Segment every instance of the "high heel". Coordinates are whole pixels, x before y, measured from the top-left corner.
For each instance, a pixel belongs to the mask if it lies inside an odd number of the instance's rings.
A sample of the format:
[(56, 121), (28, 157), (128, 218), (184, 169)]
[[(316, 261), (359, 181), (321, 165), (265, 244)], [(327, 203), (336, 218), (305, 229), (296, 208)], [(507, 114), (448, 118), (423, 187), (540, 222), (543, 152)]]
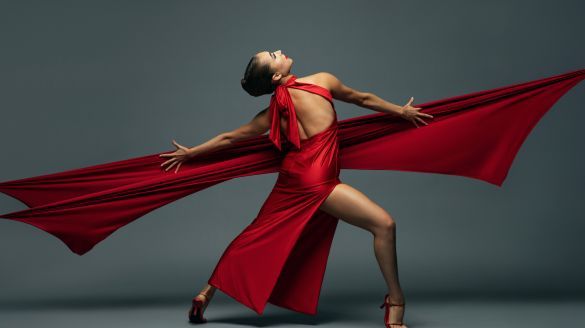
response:
[(405, 325), (403, 322), (389, 323), (388, 322), (390, 315), (390, 308), (394, 306), (398, 307), (399, 306), (404, 307), (405, 305), (404, 303), (400, 304), (392, 304), (386, 301), (389, 295), (390, 294), (386, 294), (384, 298), (384, 303), (380, 304), (380, 308), (382, 308), (386, 306), (384, 318), (384, 323), (386, 327), (387, 328), (396, 328), (392, 326), (401, 325)]
[[(209, 300), (209, 296), (203, 293), (200, 293), (192, 299), (192, 305), (189, 311), (189, 322), (194, 323), (206, 323), (207, 319), (203, 317), (204, 306), (207, 301)], [(206, 300), (205, 302), (197, 297), (201, 295), (204, 296)]]

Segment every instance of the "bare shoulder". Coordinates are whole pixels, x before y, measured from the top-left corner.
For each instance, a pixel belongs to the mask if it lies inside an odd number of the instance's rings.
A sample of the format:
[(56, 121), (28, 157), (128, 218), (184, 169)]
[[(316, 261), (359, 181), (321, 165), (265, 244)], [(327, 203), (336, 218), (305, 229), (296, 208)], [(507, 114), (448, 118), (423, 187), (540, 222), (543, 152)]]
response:
[(336, 82), (338, 82), (337, 78), (333, 74), (326, 72), (318, 72), (313, 74), (297, 78), (297, 81), (302, 82), (308, 83), (315, 84), (324, 88), (331, 91), (331, 86), (334, 86)]
[(308, 82), (316, 84), (325, 88), (330, 91), (331, 95), (336, 99), (346, 102), (360, 105), (363, 101), (367, 94), (366, 92), (361, 92), (345, 85), (341, 81), (338, 77), (333, 74), (329, 72), (322, 71), (302, 78), (304, 79), (298, 81), (303, 82)]

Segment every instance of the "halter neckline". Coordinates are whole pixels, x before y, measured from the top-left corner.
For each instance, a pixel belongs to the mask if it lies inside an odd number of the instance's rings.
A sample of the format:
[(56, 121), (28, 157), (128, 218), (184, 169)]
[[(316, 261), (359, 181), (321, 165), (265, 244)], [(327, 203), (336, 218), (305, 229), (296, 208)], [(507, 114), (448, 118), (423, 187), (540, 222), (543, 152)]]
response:
[(276, 147), (282, 151), (281, 140), (280, 125), (280, 116), (283, 115), (287, 118), (288, 123), (286, 137), (295, 148), (300, 149), (301, 145), (296, 114), (292, 100), (287, 88), (290, 87), (301, 89), (313, 93), (318, 94), (324, 97), (333, 104), (331, 93), (326, 88), (310, 83), (297, 81), (297, 77), (291, 74), (291, 77), (284, 83), (277, 86), (271, 97), (269, 109), (271, 120), (271, 125), (269, 137)]

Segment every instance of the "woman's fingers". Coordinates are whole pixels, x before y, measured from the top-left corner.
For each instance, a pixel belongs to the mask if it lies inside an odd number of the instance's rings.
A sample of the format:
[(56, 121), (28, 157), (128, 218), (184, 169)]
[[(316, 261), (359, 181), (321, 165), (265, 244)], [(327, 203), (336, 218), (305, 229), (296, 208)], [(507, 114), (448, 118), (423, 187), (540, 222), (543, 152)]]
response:
[(170, 159), (161, 164), (161, 168), (162, 167), (168, 163), (172, 163), (164, 169), (167, 171), (177, 164), (178, 164), (175, 170), (175, 173), (177, 173), (182, 163), (182, 161), (180, 161), (176, 158), (171, 158), (173, 159)]
[[(187, 148), (179, 144), (173, 139), (172, 141), (173, 145), (179, 149), (187, 150)], [(166, 157), (175, 156), (177, 154), (176, 151), (172, 153), (169, 153), (159, 154), (159, 157)]]
[(165, 154), (160, 154), (159, 157), (167, 157), (174, 156), (174, 153), (163, 153)]
[(179, 162), (176, 161), (174, 162), (165, 169), (165, 171), (167, 171), (171, 168), (176, 164)]
[(413, 99), (413, 97), (411, 97), (407, 103), (408, 104), (406, 104), (401, 108), (403, 108), (405, 109), (410, 107), (413, 108), (409, 105), (412, 103)]
[(172, 142), (175, 147), (177, 147), (177, 149), (185, 149), (187, 148), (181, 145), (173, 139)]
[(172, 158), (168, 160), (161, 164), (161, 166), (163, 166), (170, 162), (177, 160), (175, 159), (177, 158)]
[(423, 124), (428, 125), (428, 123), (423, 120), (419, 117), (416, 117), (416, 119), (423, 123)]
[[(165, 171), (169, 171), (173, 166), (177, 165), (175, 169), (175, 173), (177, 173), (182, 163), (185, 159), (185, 156), (187, 152), (188, 148), (185, 147), (176, 142), (173, 138), (172, 142), (174, 146), (178, 148), (178, 150), (176, 151), (172, 153), (159, 154), (159, 157), (171, 157), (171, 158), (162, 163), (160, 166), (163, 167), (168, 164), (169, 164), (165, 169)], [(179, 150), (182, 150), (186, 153), (183, 153)]]
[[(429, 114), (420, 112), (418, 112), (416, 113), (420, 116), (428, 117), (429, 118), (433, 118), (433, 116)], [(421, 108), (415, 108), (418, 110), (423, 109)]]
[(415, 119), (411, 119), (411, 121), (418, 129), (419, 126), (417, 124)]
[(182, 145), (181, 145), (173, 139), (173, 143), (176, 147), (180, 149), (187, 150), (188, 148)]
[(413, 107), (414, 110), (416, 110), (416, 115), (429, 118), (435, 118), (431, 115), (426, 113), (418, 112), (423, 108), (415, 108)]
[(433, 118), (434, 118), (433, 115), (428, 114), (419, 112), (422, 108), (420, 107), (414, 107), (410, 106), (414, 100), (414, 97), (410, 97), (410, 98), (406, 105), (403, 106), (405, 114), (403, 117), (407, 118), (410, 121), (418, 128), (420, 126), (417, 124), (417, 120), (425, 125), (429, 124), (420, 117)]

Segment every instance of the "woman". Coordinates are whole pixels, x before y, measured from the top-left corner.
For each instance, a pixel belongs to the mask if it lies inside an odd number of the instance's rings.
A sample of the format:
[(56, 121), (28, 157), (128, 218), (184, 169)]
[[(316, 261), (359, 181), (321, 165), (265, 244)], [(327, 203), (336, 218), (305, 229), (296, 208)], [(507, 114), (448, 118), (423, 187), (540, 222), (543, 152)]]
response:
[[(396, 273), (395, 228), (391, 217), (358, 192), (341, 183), (338, 177), (339, 169), (394, 170), (446, 174), (478, 179), (501, 187), (522, 144), (531, 131), (557, 100), (585, 78), (585, 68), (540, 79), (438, 100), (418, 105), (433, 118), (433, 123), (421, 129), (415, 128), (419, 109), (408, 104), (400, 109), (370, 94), (350, 90), (326, 72), (297, 79), (289, 73), (292, 62), (279, 52), (271, 53), (262, 52), (254, 56), (248, 66), (241, 86), (254, 97), (274, 91), (268, 110), (262, 111), (248, 124), (202, 145), (189, 149), (175, 143), (176, 151), (163, 155), (166, 169), (161, 169), (161, 153), (0, 183), (0, 191), (23, 202), (30, 208), (5, 214), (0, 217), (32, 225), (57, 237), (75, 254), (83, 255), (118, 229), (157, 208), (198, 191), (234, 178), (278, 172), (277, 182), (256, 218), (228, 246), (201, 294), (194, 298), (189, 317), (193, 322), (204, 322), (202, 314), (216, 288), (261, 314), (267, 303), (310, 314), (315, 314), (327, 257), (338, 218), (367, 229), (374, 235), (376, 255), (389, 289), (384, 302), (387, 306), (385, 321), (399, 325), (404, 309), (389, 306), (403, 300)], [(340, 121), (338, 132), (333, 97), (382, 112)], [(164, 173), (194, 155), (204, 153), (200, 158), (193, 158), (181, 173), (170, 176)], [(231, 145), (223, 151), (203, 153), (226, 145)], [(323, 130), (317, 123), (330, 121), (331, 125)], [(249, 137), (265, 132), (269, 128), (270, 136)], [(281, 126), (287, 138), (280, 138)], [(400, 113), (400, 117), (385, 113)]]
[[(388, 288), (382, 306), (386, 306), (384, 320), (386, 327), (406, 327), (402, 322), (404, 311), (404, 296), (399, 283), (395, 243), (396, 239), (396, 224), (391, 215), (361, 192), (339, 180), (339, 167), (336, 161), (337, 154), (336, 113), (328, 93), (333, 98), (376, 111), (394, 114), (410, 121), (418, 127), (417, 121), (427, 125), (423, 118), (434, 118), (430, 115), (419, 112), (420, 108), (411, 106), (412, 98), (402, 107), (386, 101), (371, 93), (357, 91), (343, 84), (333, 74), (322, 72), (299, 78), (290, 73), (294, 61), (279, 50), (274, 52), (262, 51), (253, 56), (247, 66), (242, 84), (245, 91), (255, 97), (276, 92), (271, 99), (271, 105), (260, 112), (248, 123), (232, 131), (223, 133), (196, 147), (188, 148), (173, 141), (177, 148), (176, 152), (159, 155), (170, 159), (161, 164), (167, 171), (176, 165), (175, 173), (182, 163), (196, 155), (221, 148), (243, 139), (263, 134), (270, 129), (271, 138), (277, 147), (281, 148), (279, 129), (284, 132), (291, 146), (298, 148), (286, 153), (274, 192), (297, 184), (296, 179), (313, 179), (301, 187), (331, 180), (332, 187), (318, 208), (322, 212), (368, 231), (373, 234), (375, 255)], [(214, 295), (220, 280), (214, 278), (218, 267), (210, 281), (194, 299), (189, 314), (190, 322), (206, 322), (202, 315)], [(320, 157), (320, 165), (310, 165), (297, 172), (291, 169), (316, 156), (321, 156), (325, 153), (331, 154), (331, 162)], [(262, 208), (261, 213), (274, 199), (271, 194)], [(288, 99), (290, 106), (280, 113)], [(312, 146), (320, 141), (325, 141), (319, 146)]]

